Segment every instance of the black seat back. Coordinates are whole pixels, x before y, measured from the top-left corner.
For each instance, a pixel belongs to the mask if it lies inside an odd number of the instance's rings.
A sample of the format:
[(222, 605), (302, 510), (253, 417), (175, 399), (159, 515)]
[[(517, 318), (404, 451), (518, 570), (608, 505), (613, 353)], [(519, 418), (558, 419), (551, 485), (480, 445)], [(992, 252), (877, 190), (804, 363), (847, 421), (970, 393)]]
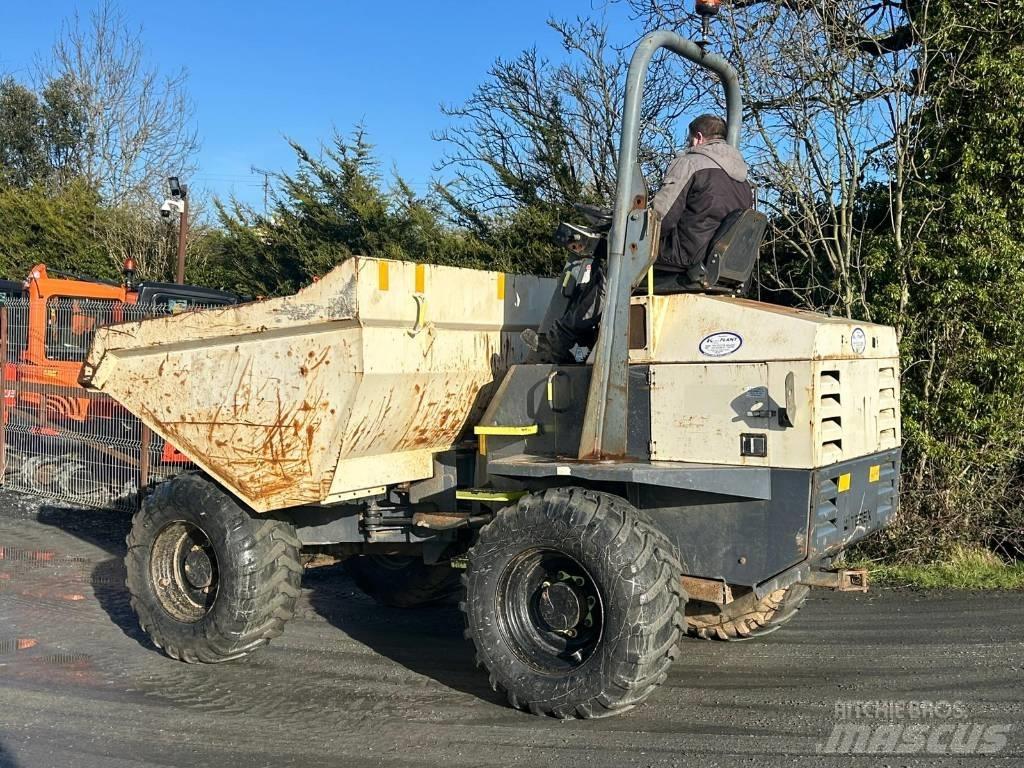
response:
[(688, 276), (698, 290), (712, 291), (717, 289), (735, 293), (744, 293), (751, 277), (767, 225), (766, 215), (752, 209), (741, 209), (731, 213), (723, 220), (714, 237), (705, 260), (689, 269)]

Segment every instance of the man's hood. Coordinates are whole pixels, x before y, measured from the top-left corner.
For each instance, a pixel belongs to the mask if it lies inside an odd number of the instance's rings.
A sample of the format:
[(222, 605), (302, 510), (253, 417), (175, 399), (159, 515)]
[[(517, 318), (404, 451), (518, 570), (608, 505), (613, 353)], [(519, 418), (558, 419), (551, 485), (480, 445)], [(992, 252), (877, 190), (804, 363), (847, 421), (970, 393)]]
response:
[(732, 178), (737, 181), (746, 181), (748, 173), (748, 167), (738, 150), (723, 140), (717, 139), (704, 144), (689, 148), (689, 152), (705, 156), (721, 167)]

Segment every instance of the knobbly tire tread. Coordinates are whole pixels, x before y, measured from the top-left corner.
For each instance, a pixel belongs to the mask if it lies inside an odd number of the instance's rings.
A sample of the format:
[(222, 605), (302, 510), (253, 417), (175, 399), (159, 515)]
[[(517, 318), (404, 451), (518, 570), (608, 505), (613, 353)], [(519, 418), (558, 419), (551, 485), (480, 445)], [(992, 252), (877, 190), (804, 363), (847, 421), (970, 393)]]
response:
[[(678, 651), (678, 642), (684, 628), (685, 594), (681, 585), (682, 565), (673, 543), (625, 499), (602, 492), (573, 487), (552, 489), (523, 497), (515, 507), (506, 508), (484, 527), (469, 554), (469, 565), (462, 577), (467, 593), (460, 606), (466, 621), (465, 636), (475, 644), (477, 664), (487, 669), (492, 689), (505, 692), (511, 707), (561, 719), (605, 717), (620, 714), (642, 702), (665, 680)], [(548, 547), (556, 544), (583, 564), (600, 585), (606, 604), (606, 634), (591, 659), (565, 676), (564, 686), (515, 657), (494, 619), (496, 608), (495, 588), (501, 571), (517, 554), (534, 546)], [(624, 573), (639, 587), (628, 593), (608, 595), (608, 589), (624, 589)]]
[(809, 586), (795, 583), (789, 587), (774, 591), (755, 601), (751, 592), (724, 606), (692, 601), (688, 605), (686, 614), (687, 634), (694, 638), (733, 641), (750, 640), (770, 634), (792, 619), (803, 605), (809, 593)]
[[(156, 487), (135, 515), (126, 540), (128, 548), (125, 561), (130, 602), (141, 627), (155, 645), (171, 657), (189, 663), (217, 663), (241, 658), (283, 633), (285, 623), (292, 617), (299, 593), (303, 569), (299, 557), (300, 542), (291, 523), (251, 514), (218, 486), (198, 472), (186, 472)], [(206, 616), (194, 623), (180, 622), (165, 611), (150, 584), (150, 552), (156, 536), (165, 524), (178, 520), (200, 521), (217, 554), (220, 579), (218, 596)]]
[(427, 565), (420, 559), (409, 558), (409, 567), (389, 571), (366, 556), (351, 556), (342, 563), (347, 574), (352, 577), (359, 589), (381, 604), (389, 607), (408, 608), (423, 606), (438, 602), (460, 591), (461, 587), (460, 573), (447, 565)]

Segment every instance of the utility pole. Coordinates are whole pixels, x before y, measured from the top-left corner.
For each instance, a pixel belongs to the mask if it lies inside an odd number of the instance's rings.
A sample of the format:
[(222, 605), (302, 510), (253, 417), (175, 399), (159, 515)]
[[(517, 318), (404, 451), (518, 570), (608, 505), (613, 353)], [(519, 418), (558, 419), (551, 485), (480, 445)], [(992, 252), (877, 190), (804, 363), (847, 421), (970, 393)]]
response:
[(179, 212), (179, 231), (177, 249), (177, 259), (176, 282), (184, 285), (185, 262), (189, 224), (189, 205), (187, 185), (180, 183), (178, 176), (168, 177), (168, 182), (172, 200)]
[(250, 167), (250, 173), (257, 175), (262, 177), (263, 205), (263, 213), (266, 214), (268, 208), (270, 188), (269, 181), (269, 172), (252, 165)]
[(185, 263), (187, 240), (189, 228), (189, 204), (185, 187), (182, 188), (183, 204), (183, 209), (179, 219), (179, 232), (177, 256), (177, 263), (176, 282), (179, 284), (184, 284)]

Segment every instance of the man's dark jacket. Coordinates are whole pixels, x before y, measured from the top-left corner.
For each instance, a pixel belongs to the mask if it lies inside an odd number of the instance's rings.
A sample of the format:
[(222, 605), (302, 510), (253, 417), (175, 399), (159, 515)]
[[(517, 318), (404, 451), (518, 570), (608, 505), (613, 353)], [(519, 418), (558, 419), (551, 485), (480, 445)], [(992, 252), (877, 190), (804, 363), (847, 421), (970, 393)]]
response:
[(733, 211), (753, 207), (752, 191), (747, 179), (748, 167), (737, 149), (720, 139), (714, 139), (704, 144), (693, 147), (678, 155), (669, 167), (661, 188), (654, 198), (653, 207), (661, 217), (661, 232), (658, 256), (655, 265), (659, 270), (682, 271), (704, 259), (714, 236), (723, 220)]

